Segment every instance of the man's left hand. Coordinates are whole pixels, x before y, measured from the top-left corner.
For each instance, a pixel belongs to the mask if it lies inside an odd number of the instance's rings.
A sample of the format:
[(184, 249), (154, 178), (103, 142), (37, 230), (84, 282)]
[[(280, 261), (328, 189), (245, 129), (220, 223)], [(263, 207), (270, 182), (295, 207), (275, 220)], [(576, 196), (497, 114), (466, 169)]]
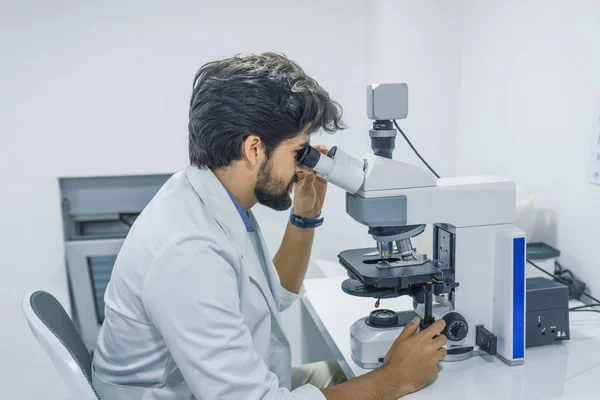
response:
[[(327, 182), (322, 178), (317, 176), (315, 171), (303, 168), (298, 173), (298, 180), (294, 187), (293, 213), (298, 217), (303, 218), (314, 218), (320, 213), (325, 199), (327, 187)], [(328, 148), (319, 145), (314, 147), (319, 150), (322, 154), (327, 154)]]

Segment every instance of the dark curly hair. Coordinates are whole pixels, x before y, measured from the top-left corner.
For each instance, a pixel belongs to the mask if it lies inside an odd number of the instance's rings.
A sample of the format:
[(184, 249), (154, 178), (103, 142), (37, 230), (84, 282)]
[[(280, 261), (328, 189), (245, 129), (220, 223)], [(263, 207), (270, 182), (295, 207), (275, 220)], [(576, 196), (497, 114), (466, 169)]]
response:
[(342, 118), (342, 109), (316, 81), (305, 73), (299, 65), (282, 54), (264, 53), (259, 55), (237, 56), (207, 63), (201, 67), (194, 78), (189, 115), (189, 156), (191, 165), (213, 169), (227, 166), (234, 160), (241, 159), (243, 141), (251, 134), (259, 136), (264, 143), (267, 158), (282, 141), (295, 137), (301, 132), (312, 134), (321, 129), (329, 133), (345, 128)]

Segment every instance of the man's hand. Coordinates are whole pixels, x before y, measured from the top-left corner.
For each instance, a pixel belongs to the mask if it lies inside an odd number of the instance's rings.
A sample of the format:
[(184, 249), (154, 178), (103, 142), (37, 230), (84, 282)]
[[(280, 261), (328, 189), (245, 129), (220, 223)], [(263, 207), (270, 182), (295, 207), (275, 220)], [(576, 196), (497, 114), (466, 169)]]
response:
[(443, 347), (447, 342), (447, 338), (439, 334), (445, 326), (445, 320), (438, 320), (426, 329), (416, 334), (420, 322), (419, 318), (415, 318), (412, 322), (407, 325), (393, 344), (384, 359), (384, 365), (378, 369), (339, 385), (322, 390), (327, 400), (373, 400), (396, 399), (418, 390), (435, 378), (440, 369), (438, 363), (448, 353)]
[[(298, 293), (304, 279), (308, 266), (314, 235), (314, 229), (304, 229), (296, 227), (288, 221), (287, 226), (282, 243), (273, 260), (274, 264), (279, 276), (281, 284), (288, 292)], [(320, 212), (324, 202), (327, 186), (327, 182), (321, 178), (316, 176), (315, 171), (298, 167), (298, 180), (294, 187), (293, 213), (297, 216), (303, 218), (315, 218)], [(322, 153), (327, 153), (327, 149), (323, 146), (315, 147)]]
[(400, 390), (398, 394), (400, 396), (417, 391), (436, 377), (440, 370), (438, 364), (442, 358), (447, 355), (447, 350), (443, 347), (447, 342), (446, 336), (438, 335), (444, 328), (446, 324), (443, 319), (438, 320), (423, 331), (416, 333), (419, 327), (420, 318), (417, 318), (407, 325), (391, 347), (384, 359), (384, 364), (382, 368), (390, 371), (389, 376), (395, 377), (397, 386)]
[[(298, 180), (294, 187), (294, 192), (293, 211), (296, 216), (303, 218), (314, 218), (320, 213), (325, 199), (327, 187), (327, 183), (324, 179), (317, 177), (315, 171), (303, 168), (298, 173)], [(324, 154), (328, 153), (328, 149), (320, 145), (314, 147)]]

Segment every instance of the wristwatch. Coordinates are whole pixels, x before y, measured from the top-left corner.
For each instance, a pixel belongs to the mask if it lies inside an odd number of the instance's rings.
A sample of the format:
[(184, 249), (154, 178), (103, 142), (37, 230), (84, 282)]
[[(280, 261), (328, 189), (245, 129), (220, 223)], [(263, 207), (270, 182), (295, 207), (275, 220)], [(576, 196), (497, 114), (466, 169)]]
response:
[(293, 207), (290, 212), (290, 222), (295, 226), (299, 228), (306, 229), (313, 229), (318, 227), (322, 225), (324, 220), (320, 213), (314, 218), (302, 218), (297, 216), (293, 214)]

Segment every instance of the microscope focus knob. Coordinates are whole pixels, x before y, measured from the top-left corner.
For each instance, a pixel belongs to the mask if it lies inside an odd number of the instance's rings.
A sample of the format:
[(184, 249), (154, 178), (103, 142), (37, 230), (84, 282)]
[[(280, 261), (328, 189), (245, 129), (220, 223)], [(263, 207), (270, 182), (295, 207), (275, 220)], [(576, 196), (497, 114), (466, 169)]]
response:
[(464, 317), (460, 314), (456, 312), (452, 312), (447, 314), (442, 318), (446, 321), (446, 326), (442, 334), (446, 335), (449, 341), (454, 341), (454, 342), (463, 340), (467, 336), (468, 332), (468, 326), (467, 322)]

